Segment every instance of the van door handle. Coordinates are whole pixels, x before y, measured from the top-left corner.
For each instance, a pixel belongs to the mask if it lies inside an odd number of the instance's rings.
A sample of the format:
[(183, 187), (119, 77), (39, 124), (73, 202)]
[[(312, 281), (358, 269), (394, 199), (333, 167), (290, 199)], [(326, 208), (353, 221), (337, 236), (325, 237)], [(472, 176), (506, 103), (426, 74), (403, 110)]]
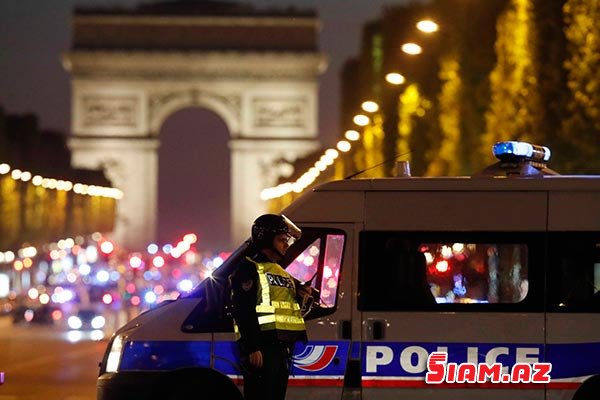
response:
[(385, 330), (386, 322), (383, 320), (367, 320), (367, 335), (368, 339), (373, 340), (380, 340), (384, 339), (385, 335)]

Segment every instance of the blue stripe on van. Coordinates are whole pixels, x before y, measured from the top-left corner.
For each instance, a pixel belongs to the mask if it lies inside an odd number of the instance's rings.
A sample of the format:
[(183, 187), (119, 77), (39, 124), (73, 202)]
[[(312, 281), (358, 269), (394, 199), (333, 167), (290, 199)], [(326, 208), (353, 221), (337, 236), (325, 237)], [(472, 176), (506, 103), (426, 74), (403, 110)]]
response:
[(237, 343), (232, 341), (226, 342), (215, 342), (214, 353), (214, 368), (219, 371), (227, 375), (243, 375), (238, 366), (239, 362), (239, 352)]
[(600, 343), (579, 343), (577, 344), (550, 344), (546, 345), (546, 358), (548, 362), (552, 363), (552, 371), (550, 374), (553, 379), (600, 374)]
[[(550, 344), (545, 346), (538, 344), (476, 343), (376, 342), (352, 343), (345, 341), (310, 341), (306, 345), (298, 344), (296, 348), (292, 373), (301, 376), (339, 377), (344, 375), (348, 358), (361, 359), (363, 377), (425, 377), (425, 361), (428, 354), (434, 351), (448, 351), (448, 362), (459, 363), (468, 362), (468, 354), (476, 355), (476, 362), (486, 362), (486, 356), (491, 352), (497, 352), (496, 361), (510, 367), (516, 363), (518, 353), (542, 362), (546, 361), (552, 364), (550, 376), (554, 379), (577, 377), (600, 374), (600, 343), (564, 344)], [(169, 370), (186, 367), (210, 367), (210, 357), (211, 345), (210, 341), (142, 341), (138, 342), (127, 342), (124, 348), (120, 367), (120, 371), (143, 370)], [(241, 375), (238, 365), (239, 355), (236, 343), (232, 341), (214, 342), (214, 368), (228, 375)]]
[[(168, 370), (187, 367), (210, 367), (210, 359), (211, 343), (207, 341), (133, 341), (125, 344), (120, 366), (120, 371), (143, 370)], [(311, 341), (305, 345), (297, 344), (294, 355), (294, 364), (292, 374), (299, 375), (343, 376), (349, 355), (350, 345), (348, 341), (337, 342), (333, 341)], [(228, 375), (242, 375), (239, 366), (239, 355), (237, 343), (232, 341), (214, 342), (214, 368)]]
[(210, 342), (206, 341), (134, 341), (125, 344), (119, 370), (123, 371), (138, 370), (168, 370), (186, 367), (210, 367)]

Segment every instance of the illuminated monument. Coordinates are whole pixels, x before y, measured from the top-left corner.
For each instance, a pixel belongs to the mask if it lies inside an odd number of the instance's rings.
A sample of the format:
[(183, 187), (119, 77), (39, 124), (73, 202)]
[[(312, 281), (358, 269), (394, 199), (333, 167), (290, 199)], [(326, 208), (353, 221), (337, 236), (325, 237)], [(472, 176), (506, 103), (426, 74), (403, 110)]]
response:
[(73, 36), (72, 47), (63, 60), (64, 67), (72, 74), (72, 162), (75, 167), (103, 169), (114, 184), (126, 193), (118, 206), (114, 239), (132, 248), (140, 248), (156, 238), (159, 134), (162, 125), (169, 116), (181, 109), (196, 106), (211, 110), (222, 118), (229, 130), (231, 157), (231, 229), (233, 243), (239, 243), (247, 237), (250, 224), (257, 215), (265, 211), (266, 204), (259, 199), (261, 189), (274, 185), (279, 173), (272, 168), (273, 162), (282, 158), (292, 161), (317, 149), (317, 79), (327, 63), (317, 47), (319, 23), (314, 12), (282, 11), (258, 11), (249, 6), (225, 2), (184, 0), (144, 5), (133, 10), (96, 9), (76, 10), (72, 22)]

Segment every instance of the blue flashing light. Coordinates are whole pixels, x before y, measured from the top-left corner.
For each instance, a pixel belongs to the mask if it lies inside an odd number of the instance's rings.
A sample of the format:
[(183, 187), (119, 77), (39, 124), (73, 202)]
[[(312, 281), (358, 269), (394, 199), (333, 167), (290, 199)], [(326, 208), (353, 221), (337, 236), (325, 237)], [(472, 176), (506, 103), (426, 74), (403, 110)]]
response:
[(104, 270), (101, 270), (96, 273), (96, 278), (99, 282), (103, 283), (107, 282), (110, 278), (110, 275), (108, 271)]
[(91, 267), (87, 264), (81, 264), (78, 269), (79, 269), (79, 273), (83, 276), (89, 275), (91, 271)]
[(152, 243), (147, 246), (147, 252), (152, 255), (157, 253), (159, 249), (158, 245)]
[(110, 274), (110, 280), (113, 281), (118, 281), (120, 277), (120, 273), (116, 271), (111, 271)]
[(165, 254), (171, 254), (169, 253), (173, 250), (173, 246), (170, 244), (165, 244), (162, 249)]
[(184, 279), (178, 283), (177, 287), (180, 291), (187, 292), (193, 289), (193, 283), (192, 281), (188, 279)]
[(221, 257), (217, 256), (212, 261), (213, 266), (216, 268), (220, 267), (223, 263), (224, 261)]
[(550, 149), (544, 146), (534, 145), (525, 142), (511, 141), (499, 142), (493, 146), (493, 153), (495, 157), (501, 160), (523, 160), (542, 161), (546, 162), (550, 159), (551, 153)]
[(150, 291), (149, 291), (145, 293), (144, 298), (145, 302), (151, 304), (156, 302), (157, 298), (156, 294), (154, 292)]

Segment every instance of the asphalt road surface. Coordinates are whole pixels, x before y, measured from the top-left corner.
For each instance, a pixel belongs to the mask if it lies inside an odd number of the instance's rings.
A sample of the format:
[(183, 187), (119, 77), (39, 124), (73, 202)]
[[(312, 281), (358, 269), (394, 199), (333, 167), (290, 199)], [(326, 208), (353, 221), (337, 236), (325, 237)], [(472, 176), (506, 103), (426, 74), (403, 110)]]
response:
[(0, 372), (4, 372), (4, 382), (0, 387), (0, 400), (36, 400), (40, 399), (59, 400), (92, 400), (96, 398), (95, 387), (99, 364), (107, 344), (107, 338), (100, 339), (98, 331), (93, 336), (90, 332), (78, 333), (70, 333), (63, 328), (43, 325), (12, 325), (7, 317), (0, 317)]

